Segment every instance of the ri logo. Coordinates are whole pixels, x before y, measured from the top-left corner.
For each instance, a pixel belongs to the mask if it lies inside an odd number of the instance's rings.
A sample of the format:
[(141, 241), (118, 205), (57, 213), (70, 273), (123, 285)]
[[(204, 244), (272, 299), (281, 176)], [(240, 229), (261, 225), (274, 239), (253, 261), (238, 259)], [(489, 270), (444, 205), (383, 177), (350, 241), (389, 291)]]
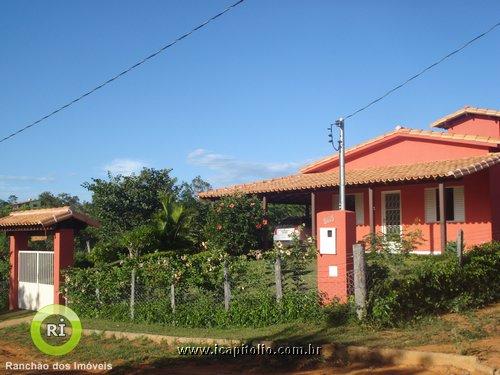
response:
[[(38, 349), (45, 354), (56, 356), (61, 356), (70, 352), (76, 347), (80, 340), (82, 333), (82, 326), (80, 320), (75, 312), (67, 306), (52, 304), (44, 307), (37, 312), (33, 319), (30, 327), (30, 331), (33, 342)], [(44, 341), (50, 337), (55, 338), (64, 338), (61, 340), (52, 340), (52, 342)], [(59, 345), (53, 343), (53, 341), (59, 341)]]
[(66, 325), (65, 321), (62, 317), (59, 324), (56, 324), (50, 323), (46, 325), (46, 331), (47, 329), (46, 336), (49, 337), (66, 337), (66, 335), (65, 331)]

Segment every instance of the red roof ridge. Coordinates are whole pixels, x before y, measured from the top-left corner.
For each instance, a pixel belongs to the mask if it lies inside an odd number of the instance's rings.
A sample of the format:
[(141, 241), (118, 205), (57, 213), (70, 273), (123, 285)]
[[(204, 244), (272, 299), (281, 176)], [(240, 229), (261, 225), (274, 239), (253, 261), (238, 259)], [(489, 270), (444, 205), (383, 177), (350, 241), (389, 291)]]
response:
[(464, 106), (464, 107), (452, 113), (442, 117), (436, 120), (430, 124), (430, 127), (442, 128), (446, 128), (448, 122), (453, 120), (464, 115), (471, 114), (482, 115), (496, 117), (500, 118), (500, 111), (498, 110), (468, 106)]

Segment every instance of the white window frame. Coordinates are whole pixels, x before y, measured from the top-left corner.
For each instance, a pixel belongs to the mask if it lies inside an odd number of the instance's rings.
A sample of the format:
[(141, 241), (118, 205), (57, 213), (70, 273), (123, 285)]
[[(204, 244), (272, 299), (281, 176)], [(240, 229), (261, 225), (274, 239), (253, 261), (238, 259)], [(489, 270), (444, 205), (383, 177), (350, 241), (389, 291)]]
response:
[[(455, 190), (453, 195), (454, 199), (453, 203), (454, 207), (454, 212), (455, 216), (453, 220), (446, 220), (447, 223), (463, 223), (466, 221), (465, 206), (465, 189), (464, 185), (455, 185), (451, 186), (445, 186), (445, 189), (451, 188)], [(440, 223), (437, 219), (437, 215), (435, 214), (437, 207), (437, 201), (434, 200), (434, 206), (432, 207), (433, 213), (433, 217), (436, 216), (435, 220), (428, 220), (428, 216), (426, 204), (426, 192), (433, 191), (434, 198), (439, 187), (424, 188), (424, 219), (425, 223), (429, 224)], [(457, 213), (456, 204), (456, 189), (462, 189), (463, 195), (463, 218), (456, 219), (456, 211)]]
[[(364, 195), (361, 191), (357, 193), (347, 193), (346, 196), (354, 196), (355, 198), (355, 207), (356, 221), (356, 225), (365, 225), (365, 212)], [(338, 204), (339, 200), (339, 194), (333, 194), (332, 199), (332, 209), (334, 210), (338, 210), (339, 208)], [(356, 210), (357, 206), (357, 202), (361, 206), (359, 210), (360, 211)]]
[(386, 211), (385, 204), (385, 196), (388, 194), (392, 194), (396, 193), (399, 194), (400, 200), (400, 205), (399, 209), (400, 215), (400, 233), (402, 233), (403, 226), (402, 221), (403, 216), (402, 215), (402, 206), (403, 204), (402, 199), (401, 190), (391, 190), (387, 191), (382, 191), (381, 194), (381, 214), (382, 232), (385, 236), (386, 232), (386, 228), (385, 211)]

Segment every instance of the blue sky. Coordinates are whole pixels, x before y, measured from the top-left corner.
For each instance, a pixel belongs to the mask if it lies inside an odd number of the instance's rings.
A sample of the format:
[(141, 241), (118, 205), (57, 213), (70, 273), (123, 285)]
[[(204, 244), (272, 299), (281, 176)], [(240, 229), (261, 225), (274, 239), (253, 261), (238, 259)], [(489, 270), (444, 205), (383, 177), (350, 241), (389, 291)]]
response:
[[(218, 186), (293, 173), (303, 164), (331, 153), (326, 130), (329, 123), (359, 107), (498, 21), (500, 17), (500, 4), (497, 0), (485, 1), (284, 1), (247, 0), (244, 4), (137, 70), (46, 122), (0, 145), (0, 198), (5, 199), (13, 193), (22, 199), (33, 197), (43, 190), (76, 194), (85, 200), (91, 197), (80, 185), (93, 177), (104, 177), (107, 171), (129, 173), (142, 167), (173, 168), (173, 175), (186, 181), (198, 175)], [(0, 137), (22, 127), (120, 71), (228, 5), (231, 1), (50, 1), (38, 2), (17, 0), (0, 2), (0, 109)], [(347, 144), (352, 145), (392, 129), (398, 124), (426, 129), (431, 121), (465, 105), (500, 109), (500, 28), (486, 37), (397, 93), (347, 122)]]

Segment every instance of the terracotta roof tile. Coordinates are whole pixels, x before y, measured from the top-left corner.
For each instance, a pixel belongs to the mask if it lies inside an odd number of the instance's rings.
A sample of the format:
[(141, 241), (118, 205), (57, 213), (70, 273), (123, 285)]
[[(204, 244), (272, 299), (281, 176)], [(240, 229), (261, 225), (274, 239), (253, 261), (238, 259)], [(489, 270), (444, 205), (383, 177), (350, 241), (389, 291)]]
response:
[[(457, 178), (480, 171), (493, 165), (500, 163), (500, 153), (491, 153), (484, 155), (458, 159), (414, 164), (371, 168), (360, 170), (346, 170), (346, 182), (348, 186), (411, 181), (445, 178)], [(275, 192), (296, 191), (336, 187), (338, 183), (339, 176), (337, 171), (317, 173), (301, 173), (285, 177), (232, 186), (200, 193), (200, 198), (218, 198), (239, 193), (246, 194), (255, 194)]]
[(12, 227), (49, 227), (55, 224), (72, 218), (91, 226), (98, 226), (99, 223), (86, 215), (77, 212), (67, 205), (63, 207), (30, 210), (22, 211), (16, 211), (11, 213), (7, 216), (0, 219), (0, 230)]
[(500, 111), (491, 109), (472, 107), (466, 106), (457, 111), (447, 115), (433, 122), (430, 126), (433, 127), (446, 128), (446, 123), (459, 117), (467, 114), (471, 114), (491, 116), (500, 118)]
[[(384, 139), (397, 136), (418, 137), (429, 137), (438, 139), (474, 142), (489, 144), (496, 146), (500, 145), (500, 138), (496, 137), (477, 135), (470, 135), (450, 133), (446, 132), (407, 128), (400, 128), (395, 130), (374, 138), (362, 143), (346, 149), (346, 155), (353, 152), (376, 143)], [(314, 162), (301, 169), (302, 173), (312, 172), (315, 168), (326, 163), (332, 162), (338, 159), (338, 154), (334, 154)]]

